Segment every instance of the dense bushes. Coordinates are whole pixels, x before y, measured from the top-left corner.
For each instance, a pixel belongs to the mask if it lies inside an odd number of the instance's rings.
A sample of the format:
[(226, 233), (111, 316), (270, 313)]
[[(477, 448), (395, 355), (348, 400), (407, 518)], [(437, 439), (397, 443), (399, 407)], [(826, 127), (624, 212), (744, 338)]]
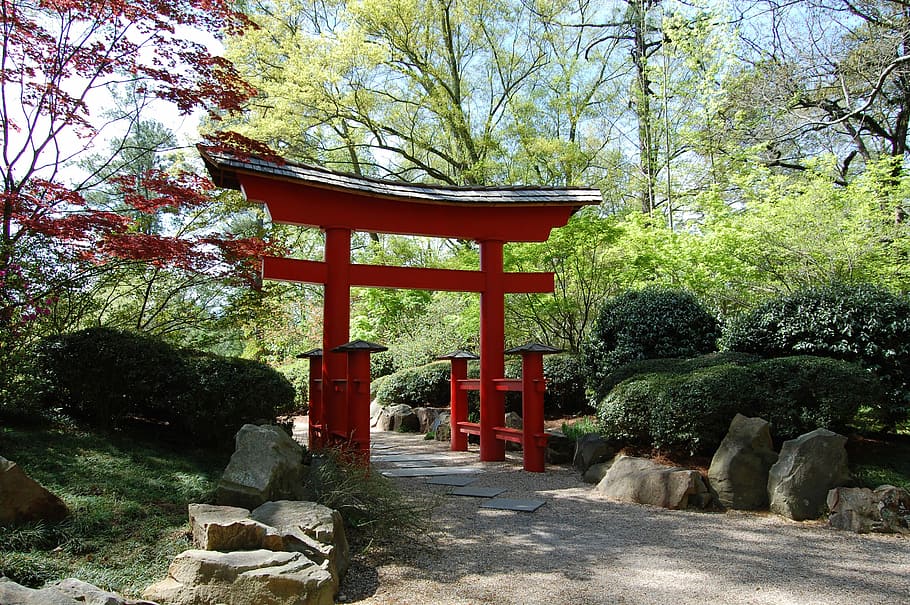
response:
[[(547, 382), (544, 398), (544, 412), (547, 417), (553, 418), (583, 414), (591, 411), (585, 391), (586, 377), (585, 369), (579, 356), (569, 353), (544, 356), (544, 376)], [(516, 379), (521, 377), (522, 361), (516, 357), (507, 361), (505, 367), (505, 377)], [(506, 411), (522, 412), (520, 393), (508, 392), (506, 396)]]
[(798, 355), (816, 355), (857, 362), (877, 375), (890, 395), (877, 410), (881, 420), (888, 429), (909, 416), (907, 391), (910, 381), (910, 301), (873, 286), (865, 285), (853, 286), (837, 285), (828, 287), (809, 289), (790, 296), (774, 299), (758, 307), (732, 323), (724, 337), (725, 346), (731, 350), (771, 357)]
[(588, 373), (588, 385), (595, 390), (605, 377), (617, 367), (630, 362), (644, 359), (692, 357), (714, 351), (721, 332), (717, 320), (700, 305), (693, 295), (685, 291), (651, 288), (626, 292), (606, 301), (602, 306), (583, 349), (585, 367)]
[(151, 337), (101, 328), (95, 328), (43, 340), (36, 349), (36, 368), (47, 381), (46, 404), (52, 407), (60, 406), (64, 413), (102, 427), (119, 426), (129, 417), (163, 423), (206, 444), (231, 443), (236, 430), (246, 422), (271, 421), (294, 410), (294, 389), (284, 377), (267, 366), (248, 360), (222, 357), (191, 350), (178, 349)]
[(749, 358), (743, 355), (717, 354), (693, 359), (674, 359), (639, 362), (622, 370), (630, 376), (617, 383), (598, 403), (598, 420), (604, 433), (621, 443), (698, 453), (709, 453), (718, 446), (736, 413), (764, 418), (770, 422), (775, 439), (790, 439), (820, 426), (841, 432), (862, 404), (876, 404), (883, 396), (883, 389), (877, 379), (857, 365), (827, 358), (804, 356), (771, 359)]
[(440, 361), (417, 367), (401, 370), (385, 377), (375, 392), (376, 398), (383, 403), (396, 403), (405, 404), (415, 407), (429, 406), (434, 407), (445, 407), (449, 405), (450, 393), (450, 362)]

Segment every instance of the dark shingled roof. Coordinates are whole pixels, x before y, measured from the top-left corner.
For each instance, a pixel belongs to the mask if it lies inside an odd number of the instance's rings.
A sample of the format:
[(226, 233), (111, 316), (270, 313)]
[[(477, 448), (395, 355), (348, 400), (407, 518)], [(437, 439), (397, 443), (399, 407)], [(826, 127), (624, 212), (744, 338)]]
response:
[(198, 149), (216, 185), (226, 188), (240, 189), (239, 173), (259, 175), (305, 184), (313, 187), (416, 202), (433, 203), (501, 205), (545, 205), (582, 206), (602, 203), (602, 195), (598, 189), (590, 188), (520, 187), (456, 187), (407, 183), (368, 178), (290, 162), (280, 164), (253, 157), (242, 159), (227, 153), (217, 152), (199, 144)]

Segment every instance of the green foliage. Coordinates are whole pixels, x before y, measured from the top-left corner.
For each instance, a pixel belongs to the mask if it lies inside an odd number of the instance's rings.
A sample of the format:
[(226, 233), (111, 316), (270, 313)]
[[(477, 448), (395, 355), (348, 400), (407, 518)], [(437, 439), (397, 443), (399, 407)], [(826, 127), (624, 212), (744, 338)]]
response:
[(191, 546), (186, 531), (186, 506), (192, 502), (209, 502), (227, 458), (168, 444), (155, 444), (133, 434), (91, 432), (72, 428), (26, 429), (7, 426), (0, 428), (0, 452), (15, 452), (16, 462), (31, 476), (63, 499), (72, 513), (61, 523), (36, 523), (0, 531), (0, 574), (31, 587), (68, 577), (74, 577), (136, 598), (150, 583), (164, 576), (171, 558)]
[(598, 434), (600, 430), (596, 417), (583, 417), (572, 423), (563, 422), (561, 428), (562, 432), (566, 437), (576, 440), (586, 435), (593, 434)]
[(200, 443), (229, 446), (236, 431), (246, 422), (272, 421), (294, 410), (294, 389), (282, 375), (261, 363), (237, 358), (227, 358), (186, 349), (178, 349), (152, 337), (100, 328), (95, 328), (43, 340), (37, 348), (37, 367), (50, 385), (45, 397), (48, 406), (61, 406), (64, 413), (101, 427), (121, 426), (130, 418), (167, 424), (181, 433), (192, 436)]
[(690, 357), (715, 351), (720, 329), (717, 320), (702, 307), (691, 293), (679, 290), (649, 288), (638, 291), (629, 291), (610, 299), (603, 304), (583, 349), (585, 368), (588, 374), (588, 385), (596, 390), (600, 382), (618, 366), (634, 361), (657, 358)]
[(719, 354), (693, 359), (672, 359), (634, 363), (622, 371), (629, 375), (598, 400), (598, 420), (604, 433), (616, 441), (633, 445), (708, 454), (718, 446), (736, 413), (768, 420), (776, 439), (789, 439), (820, 427), (843, 432), (861, 405), (878, 403), (885, 395), (878, 380), (856, 364), (827, 358), (806, 356), (750, 360), (740, 355)]
[(384, 404), (400, 403), (409, 405), (413, 407), (445, 407), (449, 405), (450, 395), (450, 380), (451, 366), (449, 362), (442, 361), (398, 371), (384, 378), (376, 391), (376, 397)]
[(910, 416), (908, 393), (910, 386), (910, 300), (871, 285), (834, 285), (826, 287), (812, 288), (768, 301), (731, 323), (724, 336), (724, 344), (728, 349), (768, 357), (794, 355), (816, 355), (857, 362), (878, 376), (889, 391), (889, 397), (877, 409), (879, 420), (889, 429)]
[(294, 411), (301, 413), (307, 413), (309, 405), (308, 391), (309, 385), (309, 360), (305, 359), (296, 359), (290, 362), (280, 365), (275, 369), (283, 375), (293, 387), (295, 392), (294, 405)]
[[(590, 410), (585, 390), (586, 374), (579, 355), (564, 352), (563, 354), (548, 355), (544, 357), (544, 377), (547, 382), (544, 398), (544, 412), (547, 417), (555, 418), (580, 414)], [(505, 368), (505, 377), (515, 379), (521, 378), (522, 368), (520, 359), (513, 358), (506, 361)], [(522, 413), (521, 393), (509, 392), (505, 394), (507, 411)]]
[(430, 514), (438, 502), (431, 498), (405, 497), (389, 479), (358, 464), (350, 462), (336, 452), (328, 451), (326, 457), (314, 458), (310, 476), (314, 490), (314, 501), (340, 512), (346, 524), (355, 530), (352, 537), (359, 547), (377, 546), (383, 549), (398, 546), (410, 546), (425, 539), (430, 527)]

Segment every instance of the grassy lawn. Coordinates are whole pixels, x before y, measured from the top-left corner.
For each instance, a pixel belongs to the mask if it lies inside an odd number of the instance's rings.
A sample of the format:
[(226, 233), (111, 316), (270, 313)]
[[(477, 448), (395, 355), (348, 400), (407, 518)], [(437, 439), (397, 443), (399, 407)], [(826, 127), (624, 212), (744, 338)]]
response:
[(84, 581), (131, 596), (137, 596), (150, 583), (164, 577), (170, 558), (189, 547), (187, 509), (189, 502), (208, 502), (230, 455), (192, 451), (178, 446), (146, 442), (128, 435), (95, 433), (69, 427), (46, 429), (1, 427), (0, 432), (0, 455), (17, 462), (26, 473), (64, 500), (72, 513), (69, 519), (57, 525), (37, 524), (4, 531), (0, 535), (0, 574), (27, 585), (39, 586), (46, 581), (75, 576)]
[(854, 438), (847, 444), (848, 458), (853, 473), (859, 487), (875, 488), (885, 483), (910, 490), (910, 435), (902, 434), (885, 438)]

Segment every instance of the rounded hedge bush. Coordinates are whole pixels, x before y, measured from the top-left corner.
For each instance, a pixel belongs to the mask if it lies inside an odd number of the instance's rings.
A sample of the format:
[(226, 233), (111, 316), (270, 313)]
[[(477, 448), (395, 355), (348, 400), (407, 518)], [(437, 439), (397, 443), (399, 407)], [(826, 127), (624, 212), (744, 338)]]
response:
[(715, 317), (705, 310), (692, 294), (686, 291), (657, 288), (648, 288), (640, 291), (629, 291), (607, 300), (600, 308), (591, 331), (583, 347), (583, 362), (588, 375), (588, 386), (596, 392), (601, 382), (614, 370), (623, 364), (645, 359), (693, 357), (715, 351), (721, 328)]
[(179, 349), (150, 336), (102, 328), (92, 328), (73, 333), (45, 339), (36, 347), (36, 370), (45, 377), (48, 388), (43, 396), (47, 407), (60, 407), (64, 413), (100, 427), (117, 427), (132, 418), (163, 424), (204, 444), (232, 446), (234, 434), (246, 422), (275, 422), (277, 418), (294, 412), (295, 389), (281, 374), (266, 365), (248, 360), (224, 357), (187, 349)]
[[(580, 356), (570, 353), (562, 353), (544, 356), (543, 371), (547, 383), (544, 398), (544, 413), (547, 418), (554, 418), (583, 414), (591, 411), (585, 389), (586, 375)], [(512, 358), (506, 361), (505, 370), (505, 377), (515, 379), (521, 378), (522, 361), (518, 358)], [(512, 411), (521, 414), (523, 410), (520, 393), (508, 392), (506, 396), (506, 411)]]
[(871, 285), (834, 285), (829, 287), (814, 288), (768, 301), (731, 323), (722, 339), (726, 349), (768, 357), (799, 355), (816, 355), (857, 362), (880, 378), (889, 395), (876, 410), (876, 414), (885, 427), (890, 429), (910, 416), (908, 393), (910, 386), (910, 300)]
[(885, 396), (880, 381), (857, 364), (821, 357), (803, 356), (769, 359), (739, 355), (717, 354), (694, 359), (673, 359), (635, 363), (625, 370), (630, 375), (617, 384), (598, 404), (598, 421), (604, 433), (619, 443), (639, 446), (706, 454), (714, 451), (726, 433), (735, 414), (764, 418), (771, 423), (772, 434), (779, 440), (791, 439), (820, 427), (843, 432), (861, 405), (875, 404)]
[(451, 367), (448, 361), (440, 361), (416, 367), (400, 370), (385, 377), (374, 393), (381, 404), (405, 404), (415, 407), (445, 407), (449, 405), (450, 395), (450, 377)]

